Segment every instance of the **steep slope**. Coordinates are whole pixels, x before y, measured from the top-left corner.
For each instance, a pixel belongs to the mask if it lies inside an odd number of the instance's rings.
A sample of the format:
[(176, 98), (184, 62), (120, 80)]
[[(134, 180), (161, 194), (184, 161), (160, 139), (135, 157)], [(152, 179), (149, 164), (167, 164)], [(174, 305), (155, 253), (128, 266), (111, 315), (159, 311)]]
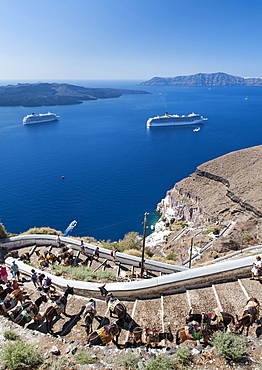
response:
[(226, 238), (231, 240), (231, 245), (235, 244), (235, 248), (248, 239), (251, 245), (262, 241), (262, 190), (261, 188), (262, 176), (261, 170), (262, 166), (262, 146), (258, 146), (226, 154), (223, 156), (200, 165), (193, 174), (186, 178), (175, 184), (174, 188), (168, 191), (165, 198), (158, 205), (158, 211), (162, 214), (161, 218), (168, 225), (178, 221), (187, 221), (191, 226), (196, 227), (205, 223), (215, 223), (218, 225), (226, 221), (233, 221), (237, 223)]

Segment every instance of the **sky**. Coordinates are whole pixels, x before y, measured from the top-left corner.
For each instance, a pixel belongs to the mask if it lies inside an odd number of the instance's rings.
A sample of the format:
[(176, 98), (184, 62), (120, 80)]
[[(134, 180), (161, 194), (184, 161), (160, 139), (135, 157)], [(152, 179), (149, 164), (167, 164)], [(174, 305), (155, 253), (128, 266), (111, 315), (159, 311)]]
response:
[(262, 0), (7, 0), (0, 0), (0, 80), (41, 80), (126, 79), (147, 80), (155, 76), (166, 77), (195, 74), (201, 72), (205, 73), (222, 72), (243, 77), (262, 77), (262, 49), (261, 45), (262, 33)]

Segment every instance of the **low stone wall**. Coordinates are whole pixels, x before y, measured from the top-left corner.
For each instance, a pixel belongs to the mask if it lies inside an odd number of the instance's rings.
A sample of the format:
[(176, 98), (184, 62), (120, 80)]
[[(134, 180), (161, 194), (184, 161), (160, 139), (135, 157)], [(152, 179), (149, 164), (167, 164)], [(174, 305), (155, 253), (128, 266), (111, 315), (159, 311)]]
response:
[[(150, 298), (159, 296), (162, 294), (169, 294), (183, 291), (201, 286), (206, 286), (220, 282), (224, 282), (247, 276), (250, 272), (254, 257), (241, 258), (236, 260), (224, 262), (202, 267), (190, 269), (176, 273), (149, 279), (129, 282), (107, 283), (105, 288), (121, 299)], [(65, 279), (61, 277), (53, 276), (49, 274), (52, 278), (53, 284), (62, 290), (66, 289), (67, 285), (74, 287), (75, 293), (87, 297), (101, 298), (99, 287), (102, 283), (95, 283)], [(31, 266), (24, 264), (21, 260), (16, 260), (21, 272), (27, 275), (31, 275)], [(9, 267), (12, 264), (13, 258), (10, 257), (6, 259), (6, 263)], [(34, 269), (40, 273), (43, 271)]]
[[(26, 235), (10, 238), (4, 241), (0, 242), (0, 251), (5, 252), (1, 254), (6, 254), (7, 251), (13, 250), (25, 247), (37, 245), (38, 246), (57, 246), (57, 236), (53, 235)], [(167, 274), (186, 270), (189, 268), (181, 266), (164, 263), (151, 260), (145, 259), (145, 268), (152, 271), (158, 272), (167, 273)], [(135, 267), (139, 267), (141, 260), (141, 258), (117, 252), (117, 261), (127, 265), (131, 265)], [(80, 241), (67, 237), (60, 237), (61, 241), (62, 242), (68, 245), (73, 249), (79, 251), (80, 249)], [(110, 254), (110, 250), (103, 248), (99, 247), (100, 257), (106, 259), (113, 260)], [(85, 249), (86, 252), (92, 254), (97, 246), (93, 245), (89, 243), (84, 243)]]

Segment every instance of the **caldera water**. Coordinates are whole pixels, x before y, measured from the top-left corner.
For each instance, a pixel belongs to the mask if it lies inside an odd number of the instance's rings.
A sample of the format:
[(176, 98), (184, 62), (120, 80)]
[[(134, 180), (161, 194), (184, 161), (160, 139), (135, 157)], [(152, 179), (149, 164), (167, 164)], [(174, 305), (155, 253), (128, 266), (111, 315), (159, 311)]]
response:
[[(237, 86), (227, 87), (202, 87), (138, 86), (139, 81), (60, 81), (87, 87), (104, 87), (138, 89), (151, 93), (143, 95), (124, 95), (119, 98), (91, 101), (87, 101), (78, 105), (30, 108), (20, 107), (0, 107), (1, 198), (0, 219), (8, 232), (15, 233), (25, 232), (28, 228), (45, 226), (64, 231), (72, 220), (77, 220), (77, 225), (70, 234), (76, 236), (89, 236), (105, 240), (118, 240), (130, 231), (143, 232), (143, 220), (145, 212), (150, 212), (149, 225), (157, 220), (156, 206), (175, 183), (191, 174), (202, 163), (232, 151), (261, 144), (262, 132), (262, 88)], [(146, 128), (147, 118), (166, 113), (180, 114), (198, 113), (209, 119), (203, 125), (180, 127), (170, 127)], [(25, 115), (32, 113), (45, 113), (49, 111), (61, 116), (58, 122), (30, 125), (23, 125), (22, 120)], [(7, 81), (1, 81), (1, 85), (7, 85)]]

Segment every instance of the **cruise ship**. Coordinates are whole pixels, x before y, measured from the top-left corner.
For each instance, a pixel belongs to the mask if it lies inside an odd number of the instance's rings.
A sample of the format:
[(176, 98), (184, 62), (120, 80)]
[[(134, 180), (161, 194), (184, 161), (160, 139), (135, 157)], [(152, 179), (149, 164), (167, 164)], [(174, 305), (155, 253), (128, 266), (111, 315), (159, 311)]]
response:
[(24, 117), (23, 120), (23, 124), (30, 124), (41, 123), (50, 122), (58, 120), (59, 116), (56, 115), (56, 114), (48, 112), (49, 113), (41, 114), (37, 114), (33, 113)]
[(198, 114), (192, 113), (188, 115), (183, 115), (181, 116), (176, 114), (172, 115), (167, 114), (166, 112), (164, 116), (158, 116), (151, 118), (150, 117), (147, 121), (147, 127), (160, 126), (169, 126), (188, 125), (204, 123), (202, 122), (208, 119)]

